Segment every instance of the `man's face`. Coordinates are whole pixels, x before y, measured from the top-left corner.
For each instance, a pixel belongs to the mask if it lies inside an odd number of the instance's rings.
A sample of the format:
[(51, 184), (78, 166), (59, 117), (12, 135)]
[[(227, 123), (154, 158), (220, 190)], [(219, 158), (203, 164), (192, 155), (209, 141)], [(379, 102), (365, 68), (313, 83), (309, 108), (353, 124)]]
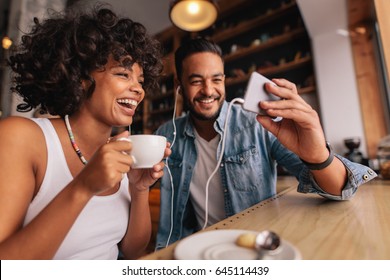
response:
[(189, 109), (191, 116), (200, 120), (215, 120), (218, 116), (224, 100), (225, 100), (225, 87), (224, 82), (225, 78), (224, 73), (224, 68), (222, 60), (218, 55), (210, 52), (202, 52), (193, 54), (184, 59), (182, 63), (183, 69), (181, 77), (181, 82), (183, 97)]

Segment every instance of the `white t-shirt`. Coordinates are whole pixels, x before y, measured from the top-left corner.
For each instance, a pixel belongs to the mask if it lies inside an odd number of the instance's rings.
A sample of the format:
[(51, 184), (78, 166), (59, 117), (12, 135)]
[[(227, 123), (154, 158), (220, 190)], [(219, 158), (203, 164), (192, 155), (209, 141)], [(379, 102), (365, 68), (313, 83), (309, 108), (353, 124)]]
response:
[[(194, 169), (192, 179), (190, 186), (190, 198), (194, 208), (199, 227), (201, 229), (205, 223), (206, 195), (206, 185), (209, 178), (215, 169), (218, 160), (216, 154), (220, 136), (218, 135), (209, 142), (199, 136), (195, 129), (195, 143), (197, 150), (197, 160)], [(213, 176), (209, 184), (208, 193), (208, 221), (207, 225), (211, 225), (225, 218), (224, 199), (220, 173), (218, 170)]]

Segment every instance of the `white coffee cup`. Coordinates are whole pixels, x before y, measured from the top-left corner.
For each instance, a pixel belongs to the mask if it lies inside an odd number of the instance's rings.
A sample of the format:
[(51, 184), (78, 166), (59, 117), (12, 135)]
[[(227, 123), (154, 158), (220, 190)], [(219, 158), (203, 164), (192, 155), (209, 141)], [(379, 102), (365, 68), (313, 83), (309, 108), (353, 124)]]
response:
[(163, 159), (167, 141), (165, 137), (157, 135), (148, 135), (145, 134), (141, 135), (131, 135), (126, 138), (121, 138), (117, 140), (128, 141), (132, 143), (132, 149), (130, 153), (133, 159), (133, 163), (131, 167), (134, 169), (151, 168), (158, 163)]

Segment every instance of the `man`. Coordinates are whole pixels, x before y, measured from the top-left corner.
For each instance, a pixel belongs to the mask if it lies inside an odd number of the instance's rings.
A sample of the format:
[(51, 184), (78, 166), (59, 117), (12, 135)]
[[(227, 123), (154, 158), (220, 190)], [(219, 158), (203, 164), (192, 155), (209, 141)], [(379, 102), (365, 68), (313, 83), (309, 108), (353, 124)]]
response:
[[(298, 95), (296, 85), (284, 79), (272, 79), (276, 85), (267, 82), (265, 90), (282, 98), (280, 101), (260, 102), (259, 106), (270, 116), (261, 116), (243, 110), (240, 105), (233, 104), (228, 118), (229, 103), (225, 101), (224, 66), (220, 48), (211, 41), (199, 38), (190, 40), (179, 48), (175, 54), (175, 63), (180, 93), (189, 109), (188, 115), (175, 120), (175, 126), (169, 122), (160, 127), (156, 133), (167, 137), (172, 144), (172, 153), (167, 162), (172, 176), (166, 171), (161, 181), (161, 202), (160, 221), (156, 247), (161, 248), (198, 230), (239, 212), (255, 204), (276, 194), (277, 164), (281, 165), (299, 180), (298, 191), (304, 193), (316, 193), (327, 198), (337, 200), (345, 200), (352, 197), (360, 185), (374, 178), (376, 174), (368, 167), (351, 162), (338, 155), (334, 156), (330, 146), (326, 142), (318, 114)], [(221, 153), (223, 157), (217, 171), (212, 175)], [(271, 117), (282, 116), (282, 121), (274, 122)], [(228, 127), (225, 132), (224, 125), (227, 120)], [(225, 144), (221, 142), (225, 133)]]

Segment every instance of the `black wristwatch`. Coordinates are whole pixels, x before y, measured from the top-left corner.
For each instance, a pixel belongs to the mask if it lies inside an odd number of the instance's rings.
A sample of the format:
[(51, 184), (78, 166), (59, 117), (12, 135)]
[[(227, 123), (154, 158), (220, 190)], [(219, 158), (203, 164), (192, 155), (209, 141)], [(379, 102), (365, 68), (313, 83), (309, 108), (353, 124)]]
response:
[(310, 163), (305, 161), (301, 159), (302, 162), (311, 170), (321, 170), (325, 168), (331, 164), (334, 158), (334, 155), (333, 150), (331, 146), (327, 141), (326, 143), (326, 148), (327, 148), (329, 152), (329, 156), (324, 162), (320, 163)]

